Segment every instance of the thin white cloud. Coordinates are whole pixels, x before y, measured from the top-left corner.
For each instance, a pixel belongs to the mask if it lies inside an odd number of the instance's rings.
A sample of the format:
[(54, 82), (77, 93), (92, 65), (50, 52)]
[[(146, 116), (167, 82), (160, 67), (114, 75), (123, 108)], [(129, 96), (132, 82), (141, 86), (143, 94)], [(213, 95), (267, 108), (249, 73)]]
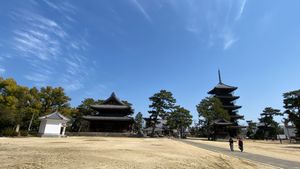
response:
[(14, 33), (13, 42), (15, 49), (21, 52), (27, 56), (32, 58), (33, 57), (38, 58), (42, 60), (48, 60), (55, 59), (61, 52), (60, 42), (49, 35), (49, 33), (44, 32), (35, 28), (29, 28), (29, 29), (21, 31), (22, 30), (15, 30)]
[(235, 19), (235, 20), (239, 20), (241, 17), (243, 13), (247, 0), (239, 0), (239, 10), (237, 15)]
[(86, 41), (87, 31), (85, 28), (80, 35), (76, 34), (69, 35), (67, 31), (72, 28), (72, 24), (76, 22), (71, 15), (76, 15), (76, 8), (69, 4), (62, 1), (62, 5), (49, 1), (44, 1), (50, 8), (61, 12), (62, 17), (55, 20), (40, 14), (22, 10), (12, 12), (11, 17), (18, 25), (12, 32), (13, 35), (9, 43), (16, 52), (18, 56), (29, 64), (28, 70), (23, 77), (38, 86), (48, 85), (50, 84), (64, 87), (68, 91), (74, 91), (82, 88), (84, 79), (88, 73), (87, 60), (84, 54), (90, 44)]
[(68, 13), (75, 14), (77, 9), (71, 4), (67, 2), (62, 2), (58, 4), (54, 4), (56, 3), (51, 2), (48, 0), (43, 0), (43, 3), (44, 1), (47, 5), (55, 10), (56, 10), (62, 13)]
[(131, 0), (131, 1), (135, 6), (143, 15), (146, 19), (147, 20), (151, 23), (152, 23), (152, 19), (151, 18), (144, 8), (138, 1), (139, 0)]
[(235, 42), (237, 42), (238, 39), (234, 37), (234, 36), (231, 32), (227, 32), (223, 34), (224, 45), (223, 49), (226, 50), (230, 48)]
[(94, 97), (96, 98), (105, 93), (108, 89), (106, 85), (102, 84), (97, 84), (97, 85), (90, 87), (86, 89), (84, 94), (86, 98), (87, 97)]
[(6, 71), (7, 70), (2, 67), (0, 67), (0, 75), (3, 75)]
[(28, 75), (23, 76), (28, 80), (29, 80), (40, 83), (41, 82), (47, 82), (49, 80), (49, 76), (39, 73), (32, 73)]
[(195, 26), (189, 25), (188, 27), (187, 25), (185, 29), (189, 32), (194, 33), (196, 34), (200, 32), (200, 29), (199, 28)]

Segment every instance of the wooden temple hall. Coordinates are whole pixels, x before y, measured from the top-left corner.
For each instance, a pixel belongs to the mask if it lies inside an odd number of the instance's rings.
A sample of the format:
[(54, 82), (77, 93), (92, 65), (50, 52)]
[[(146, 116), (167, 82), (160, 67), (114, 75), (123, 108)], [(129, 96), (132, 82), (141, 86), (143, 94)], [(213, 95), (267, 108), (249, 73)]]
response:
[(133, 113), (133, 109), (128, 105), (124, 103), (119, 99), (116, 97), (115, 93), (112, 93), (110, 97), (107, 99), (101, 104), (89, 106), (96, 111), (97, 111), (97, 113), (84, 116), (83, 115), (83, 119), (89, 122), (89, 132), (126, 132), (130, 130), (134, 122), (134, 120), (130, 115), (134, 114)]

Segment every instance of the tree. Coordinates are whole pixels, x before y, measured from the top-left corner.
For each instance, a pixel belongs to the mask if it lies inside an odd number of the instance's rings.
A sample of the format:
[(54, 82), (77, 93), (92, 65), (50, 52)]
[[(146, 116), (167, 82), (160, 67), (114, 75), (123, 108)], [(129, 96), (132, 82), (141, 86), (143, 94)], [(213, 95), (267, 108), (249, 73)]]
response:
[(222, 102), (217, 98), (215, 97), (206, 97), (205, 99), (201, 100), (201, 102), (196, 106), (199, 117), (200, 120), (203, 117), (205, 121), (204, 124), (204, 128), (206, 128), (209, 140), (212, 134), (212, 133), (216, 133), (215, 128), (212, 128), (211, 126), (213, 121), (215, 120), (222, 119), (229, 120), (230, 118), (228, 112), (224, 109), (223, 108)]
[(259, 118), (259, 121), (261, 125), (258, 127), (260, 131), (258, 131), (257, 135), (261, 134), (263, 136), (257, 136), (257, 138), (261, 138), (261, 137), (265, 139), (271, 137), (271, 138), (275, 138), (279, 130), (279, 124), (275, 121), (274, 120), (274, 116), (281, 116), (284, 114), (280, 113), (280, 111), (279, 109), (275, 109), (271, 107), (266, 107), (261, 114), (261, 118)]
[(96, 101), (92, 98), (87, 98), (83, 100), (80, 105), (77, 106), (78, 112), (79, 110), (80, 115), (89, 115), (94, 114), (97, 112), (90, 107), (90, 106), (96, 104)]
[(152, 102), (150, 106), (148, 107), (152, 109), (149, 111), (151, 124), (152, 124), (152, 129), (151, 136), (154, 136), (155, 132), (156, 124), (158, 124), (158, 119), (159, 117), (164, 120), (166, 120), (168, 115), (173, 109), (176, 102), (176, 101), (171, 92), (164, 90), (160, 90), (160, 92), (158, 93), (156, 93), (151, 97), (148, 99)]
[(40, 91), (41, 112), (41, 115), (44, 115), (52, 113), (55, 111), (57, 111), (61, 112), (65, 115), (69, 116), (70, 111), (67, 110), (70, 109), (70, 105), (69, 102), (71, 99), (67, 96), (65, 95), (64, 90), (62, 87), (53, 88), (50, 86), (46, 86), (48, 87), (42, 87)]
[(143, 120), (143, 116), (141, 112), (140, 112), (135, 116), (134, 131), (137, 132), (138, 136), (141, 136), (142, 134), (142, 130)]
[(249, 121), (245, 121), (248, 123), (247, 132), (246, 134), (248, 138), (253, 138), (256, 126), (256, 123), (251, 120), (247, 120)]
[(284, 99), (283, 101), (285, 110), (284, 113), (288, 115), (288, 118), (290, 122), (294, 125), (295, 125), (296, 129), (296, 136), (299, 137), (300, 137), (300, 90), (296, 90), (294, 91), (288, 92), (283, 94)]
[(14, 79), (5, 79), (1, 78), (0, 81), (0, 130), (7, 128), (15, 128), (17, 133), (20, 128), (24, 130), (28, 129), (30, 124), (32, 124), (33, 118), (33, 114), (39, 113), (40, 106), (39, 101), (37, 95), (39, 91), (35, 88), (29, 89), (26, 87), (18, 85)]
[(184, 130), (189, 127), (192, 123), (192, 116), (188, 110), (182, 107), (178, 106), (176, 106), (174, 110), (175, 111), (172, 111), (168, 117), (168, 119), (167, 123), (171, 130), (172, 129), (177, 129), (175, 130), (179, 131), (180, 138), (183, 138), (184, 136)]
[(199, 118), (204, 117), (205, 120), (207, 125), (212, 124), (210, 123), (214, 120), (220, 119), (224, 119), (229, 120), (230, 118), (226, 110), (224, 109), (223, 108), (222, 103), (218, 98), (214, 97), (207, 97), (204, 99), (196, 106), (198, 114), (199, 114)]
[(19, 129), (28, 131), (32, 130), (36, 131), (38, 130), (39, 122), (38, 117), (47, 114), (52, 113), (56, 110), (61, 112), (63, 114), (68, 116), (75, 112), (70, 107), (69, 102), (70, 98), (65, 95), (63, 88), (59, 87), (57, 88), (53, 88), (49, 86), (40, 90), (39, 91), (36, 87), (30, 88), (24, 86), (18, 85), (16, 81), (12, 78), (4, 79), (0, 77), (0, 131), (6, 129), (15, 129), (18, 133)]

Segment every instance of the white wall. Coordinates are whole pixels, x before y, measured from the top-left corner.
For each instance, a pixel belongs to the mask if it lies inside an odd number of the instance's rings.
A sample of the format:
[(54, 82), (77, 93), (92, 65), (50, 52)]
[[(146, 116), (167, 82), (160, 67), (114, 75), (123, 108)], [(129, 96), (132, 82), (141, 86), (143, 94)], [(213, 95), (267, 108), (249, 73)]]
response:
[(41, 120), (40, 126), (39, 129), (39, 133), (42, 134), (43, 134), (45, 130), (46, 120)]
[(60, 120), (48, 119), (44, 119), (43, 121), (42, 119), (40, 126), (39, 133), (45, 135), (60, 135), (60, 132), (62, 127), (62, 123), (64, 123), (64, 121)]

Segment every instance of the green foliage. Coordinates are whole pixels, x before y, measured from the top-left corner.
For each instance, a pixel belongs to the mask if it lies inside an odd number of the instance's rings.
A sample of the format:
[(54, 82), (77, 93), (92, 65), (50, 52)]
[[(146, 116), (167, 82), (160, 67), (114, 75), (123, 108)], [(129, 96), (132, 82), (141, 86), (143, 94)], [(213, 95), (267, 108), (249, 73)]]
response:
[(222, 107), (222, 103), (218, 98), (212, 97), (207, 97), (204, 99), (196, 106), (198, 114), (199, 114), (199, 118), (203, 117), (205, 120), (206, 125), (210, 125), (213, 120), (222, 119), (230, 120), (230, 117), (227, 111)]
[(90, 107), (90, 106), (96, 104), (96, 101), (92, 98), (86, 98), (86, 100), (85, 98), (77, 108), (78, 110), (80, 115), (89, 115), (94, 114), (97, 112)]
[(254, 121), (253, 123), (251, 119), (250, 121), (247, 121), (248, 125), (247, 130), (247, 134), (246, 132), (247, 137), (252, 138), (254, 138), (255, 131), (254, 131), (256, 127), (256, 123)]
[(168, 117), (167, 122), (167, 123), (170, 128), (171, 129), (175, 129), (179, 131), (181, 137), (183, 137), (183, 135), (184, 129), (188, 128), (192, 123), (192, 116), (188, 110), (182, 107), (178, 106), (176, 106), (174, 110), (175, 111), (172, 111)]
[(52, 113), (57, 110), (64, 114), (68, 116), (72, 111), (69, 105), (70, 98), (66, 96), (62, 87), (54, 88), (50, 87), (42, 88), (40, 92), (36, 87), (28, 88), (17, 84), (15, 80), (11, 79), (12, 78), (6, 79), (0, 78), (0, 131), (2, 130), (8, 132), (9, 128), (15, 128), (18, 124), (21, 130), (25, 131), (29, 129), (36, 131), (38, 130), (39, 122), (38, 117), (47, 114)]
[(171, 92), (164, 90), (160, 90), (160, 92), (156, 93), (151, 97), (148, 99), (152, 102), (150, 106), (148, 107), (152, 109), (151, 110), (147, 112), (150, 114), (150, 118), (152, 125), (152, 136), (154, 135), (154, 131), (156, 126), (157, 123), (158, 125), (158, 119), (159, 117), (165, 120), (169, 114), (173, 109), (175, 105), (176, 101)]
[(64, 89), (60, 87), (54, 88), (50, 87), (52, 86), (48, 86), (46, 87), (42, 87), (39, 94), (41, 105), (41, 115), (44, 115), (52, 113), (55, 111), (57, 111), (61, 112), (65, 115), (70, 115), (66, 113), (71, 113), (68, 111), (65, 110), (70, 108), (69, 100), (70, 101), (71, 99), (67, 96), (65, 95), (64, 90)]
[(14, 129), (10, 128), (5, 128), (7, 129), (2, 130), (0, 134), (2, 136), (9, 137), (13, 137), (18, 136), (18, 134)]
[(21, 136), (28, 136), (28, 131), (24, 130), (21, 130), (20, 133)]
[(137, 134), (138, 132), (138, 135), (142, 135), (142, 130), (143, 120), (143, 116), (141, 112), (139, 112), (135, 117), (134, 130)]
[(296, 135), (298, 136), (296, 137), (300, 137), (300, 90), (297, 90), (289, 92), (283, 94), (284, 99), (283, 101), (285, 110), (286, 109), (284, 113), (288, 115), (288, 118), (290, 122), (295, 125), (297, 131)]
[(212, 137), (210, 136), (214, 136), (213, 139), (215, 139), (216, 128), (212, 127), (211, 125), (214, 120), (222, 119), (229, 120), (230, 118), (229, 114), (228, 113), (223, 107), (222, 103), (218, 98), (214, 97), (207, 97), (204, 99), (202, 99), (200, 103), (196, 106), (199, 117), (199, 119), (204, 118), (204, 122), (202, 128), (207, 131), (204, 132), (208, 137), (209, 140)]
[(274, 116), (281, 116), (284, 114), (280, 113), (280, 110), (278, 109), (274, 109), (271, 107), (266, 107), (261, 114), (261, 118), (259, 118), (259, 122), (264, 125), (260, 126), (259, 127), (256, 138), (262, 139), (269, 138), (275, 138), (279, 131), (280, 130), (279, 125), (275, 120), (274, 122)]

